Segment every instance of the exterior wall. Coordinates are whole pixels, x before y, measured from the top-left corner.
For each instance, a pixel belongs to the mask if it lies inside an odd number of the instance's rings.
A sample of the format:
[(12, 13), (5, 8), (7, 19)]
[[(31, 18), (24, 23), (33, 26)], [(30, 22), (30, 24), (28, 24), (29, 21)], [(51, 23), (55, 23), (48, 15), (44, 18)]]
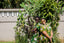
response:
[[(19, 11), (19, 9), (0, 9), (0, 41), (11, 41), (15, 40), (15, 33), (13, 27), (17, 25), (16, 24), (18, 14), (21, 14), (17, 11)], [(58, 29), (57, 30), (59, 34), (59, 37), (64, 39), (63, 36), (64, 38), (64, 15), (61, 15), (60, 14), (60, 19)], [(22, 11), (25, 9), (20, 9)], [(64, 14), (64, 12), (62, 13)]]
[(15, 36), (15, 33), (13, 27), (17, 24), (15, 23), (0, 23), (0, 41), (14, 41), (15, 39), (14, 40)]
[(60, 19), (59, 24), (57, 31), (59, 33), (59, 37), (60, 39), (64, 39), (64, 11), (62, 15), (60, 15)]
[[(18, 14), (21, 14), (19, 13), (19, 9), (4, 9), (0, 9), (0, 41), (14, 41), (15, 39), (15, 33), (13, 27), (17, 25), (16, 24)], [(20, 9), (22, 12), (23, 10), (24, 9)]]

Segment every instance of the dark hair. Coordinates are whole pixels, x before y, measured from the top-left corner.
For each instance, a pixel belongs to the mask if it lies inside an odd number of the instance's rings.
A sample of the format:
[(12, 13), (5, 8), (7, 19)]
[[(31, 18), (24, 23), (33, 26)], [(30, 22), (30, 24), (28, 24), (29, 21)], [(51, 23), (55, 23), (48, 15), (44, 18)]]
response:
[(35, 21), (37, 17), (40, 21), (40, 17), (36, 16), (35, 19)]

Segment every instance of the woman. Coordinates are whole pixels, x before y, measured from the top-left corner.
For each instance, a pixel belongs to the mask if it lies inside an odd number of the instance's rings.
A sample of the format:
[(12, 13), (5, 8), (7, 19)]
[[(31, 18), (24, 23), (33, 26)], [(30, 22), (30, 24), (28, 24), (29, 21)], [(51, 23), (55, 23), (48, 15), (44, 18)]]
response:
[[(42, 18), (41, 21), (41, 23), (37, 23), (39, 22), (39, 18), (37, 16), (36, 20), (36, 24), (34, 30), (33, 30), (35, 33), (32, 38), (31, 41), (31, 43), (52, 43), (52, 38), (53, 34), (52, 30), (50, 26), (50, 24), (46, 24), (46, 20)], [(50, 41), (49, 42), (49, 40), (50, 40)]]
[(35, 19), (36, 23), (32, 31), (33, 32), (36, 34), (33, 34), (33, 36), (31, 40), (31, 43), (39, 43), (38, 39), (39, 41), (39, 30), (40, 28), (39, 23), (40, 25), (39, 21), (39, 17), (36, 17)]
[(40, 32), (43, 34), (40, 35), (41, 39), (42, 42), (45, 43), (52, 43), (52, 39), (53, 35), (52, 29), (50, 25), (50, 23), (46, 24), (46, 20), (42, 18), (41, 21), (40, 28)]

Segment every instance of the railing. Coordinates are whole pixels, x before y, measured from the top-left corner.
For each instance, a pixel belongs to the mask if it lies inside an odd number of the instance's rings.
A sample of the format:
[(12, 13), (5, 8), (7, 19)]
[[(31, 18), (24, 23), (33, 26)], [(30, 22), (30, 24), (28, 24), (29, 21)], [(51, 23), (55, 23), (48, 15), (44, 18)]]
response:
[(25, 9), (0, 9), (0, 23), (16, 23), (18, 15), (20, 15), (19, 10), (23, 11)]
[(23, 11), (25, 9), (0, 9), (0, 16), (3, 16), (1, 17), (5, 16), (9, 17), (7, 16), (13, 16), (11, 17), (15, 16), (18, 16), (19, 13), (20, 15), (19, 10)]

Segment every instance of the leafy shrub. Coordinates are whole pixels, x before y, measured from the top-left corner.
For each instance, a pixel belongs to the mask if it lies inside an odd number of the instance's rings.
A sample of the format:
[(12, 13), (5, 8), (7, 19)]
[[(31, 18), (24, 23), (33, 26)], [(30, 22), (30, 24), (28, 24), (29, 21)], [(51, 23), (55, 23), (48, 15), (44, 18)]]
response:
[[(17, 20), (17, 24), (15, 28), (16, 32), (16, 40), (18, 40), (18, 42), (16, 43), (25, 43), (30, 42), (30, 40), (33, 34), (31, 31), (31, 30), (33, 27), (35, 23), (36, 23), (34, 18), (37, 16), (41, 18), (39, 19), (44, 18), (48, 21), (46, 22), (49, 23), (51, 22), (51, 26), (53, 30), (54, 34), (56, 34), (57, 30), (56, 32), (57, 29), (59, 18), (60, 20), (59, 13), (61, 13), (62, 10), (61, 9), (62, 4), (61, 6), (62, 1), (57, 2), (56, 0), (35, 0), (37, 1), (33, 0), (25, 0), (25, 2), (19, 5), (24, 8), (24, 11), (20, 11), (21, 15), (19, 15)], [(26, 34), (24, 35), (27, 36), (27, 37), (22, 36), (22, 33)], [(58, 40), (56, 39), (55, 43), (57, 43)], [(26, 41), (21, 40), (24, 39)], [(29, 42), (28, 40), (29, 38)], [(22, 37), (23, 37), (23, 38), (22, 39)]]

